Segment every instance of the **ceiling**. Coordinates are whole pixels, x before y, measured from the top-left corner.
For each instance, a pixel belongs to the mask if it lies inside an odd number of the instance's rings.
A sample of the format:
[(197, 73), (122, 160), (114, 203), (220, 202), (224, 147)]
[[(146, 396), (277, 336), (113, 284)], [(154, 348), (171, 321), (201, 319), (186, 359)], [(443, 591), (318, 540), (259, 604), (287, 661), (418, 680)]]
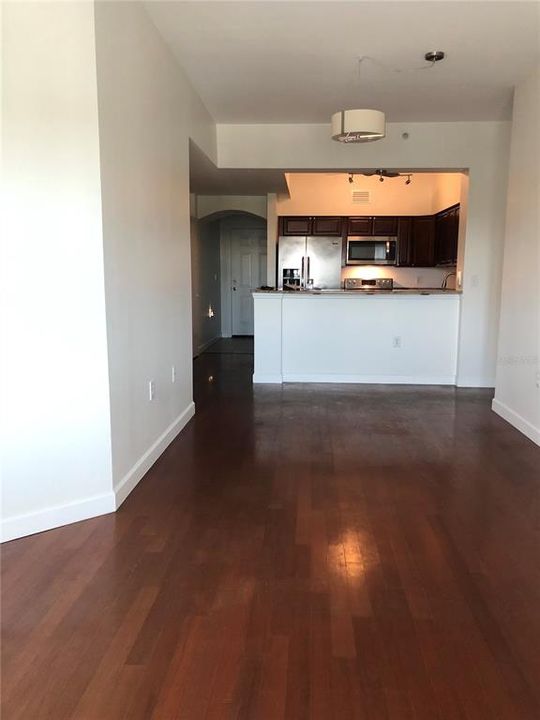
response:
[[(445, 121), (503, 119), (511, 117), (512, 87), (527, 75), (539, 52), (539, 24), (540, 6), (539, 2), (469, 1), (389, 1), (252, 2), (147, 1), (146, 8), (215, 120), (222, 123), (327, 123), (335, 110), (351, 107), (373, 107), (385, 110), (388, 121)], [(443, 49), (448, 58), (429, 69), (420, 69), (426, 50)], [(363, 61), (359, 72), (358, 59), (363, 55), (376, 59)]]
[(218, 169), (194, 143), (190, 141), (190, 192), (205, 195), (232, 195), (257, 196), (269, 193), (288, 193), (288, 188), (283, 170), (235, 169)]

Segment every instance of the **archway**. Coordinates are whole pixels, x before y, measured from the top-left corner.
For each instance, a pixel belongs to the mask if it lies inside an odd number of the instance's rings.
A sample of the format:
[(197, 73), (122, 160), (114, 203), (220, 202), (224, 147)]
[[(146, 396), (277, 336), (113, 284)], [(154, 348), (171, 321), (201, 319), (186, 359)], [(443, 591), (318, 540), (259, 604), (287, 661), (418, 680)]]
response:
[(193, 354), (197, 356), (206, 350), (220, 338), (241, 335), (253, 335), (253, 302), (250, 291), (266, 282), (266, 218), (253, 212), (235, 209), (220, 209), (197, 219), (192, 219), (191, 230)]

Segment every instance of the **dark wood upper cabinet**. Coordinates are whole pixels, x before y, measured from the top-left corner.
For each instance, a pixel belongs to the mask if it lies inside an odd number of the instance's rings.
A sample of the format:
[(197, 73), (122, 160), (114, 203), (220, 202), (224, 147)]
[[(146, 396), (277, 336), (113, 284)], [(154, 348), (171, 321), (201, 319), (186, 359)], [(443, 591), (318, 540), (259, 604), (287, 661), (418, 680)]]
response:
[(436, 218), (433, 216), (420, 216), (412, 218), (411, 244), (412, 242), (411, 265), (419, 267), (431, 267), (435, 265), (435, 248)]
[[(454, 265), (457, 260), (459, 217), (460, 205), (455, 205), (435, 215), (407, 217), (385, 216), (355, 216), (351, 217), (323, 216), (310, 217), (306, 216), (279, 217), (279, 234), (285, 236), (319, 236), (342, 237), (350, 236), (397, 237), (398, 241), (397, 264), (401, 266), (430, 267), (437, 265)], [(345, 264), (346, 241), (343, 245), (343, 264)]]
[(284, 236), (296, 236), (294, 235), (306, 236), (312, 234), (312, 218), (299, 216), (297, 217), (281, 217), (281, 223), (280, 234)]
[(317, 236), (342, 236), (343, 224), (343, 218), (339, 217), (324, 217), (314, 217), (312, 220), (312, 235)]
[(375, 236), (396, 236), (397, 232), (398, 221), (397, 217), (383, 216), (373, 218), (372, 234)]
[(347, 234), (350, 236), (371, 236), (373, 228), (373, 217), (348, 217)]
[(412, 225), (412, 217), (399, 217), (397, 223), (397, 237), (398, 241), (397, 260), (397, 264), (400, 266), (411, 266), (411, 255), (412, 249), (411, 245)]
[(437, 265), (445, 264), (448, 262), (447, 257), (449, 253), (448, 250), (448, 234), (449, 227), (448, 216), (440, 214), (436, 216), (436, 229), (435, 252), (435, 261)]
[(279, 234), (285, 236), (334, 236), (341, 237), (343, 232), (343, 217), (325, 216), (312, 217), (302, 216), (286, 216), (280, 218)]
[(449, 246), (449, 253), (451, 262), (457, 263), (458, 251), (459, 229), (460, 211), (460, 207), (456, 206), (451, 212)]
[(459, 228), (459, 204), (442, 211), (436, 215), (436, 232), (435, 255), (435, 261), (437, 265), (454, 265), (457, 261), (458, 238)]

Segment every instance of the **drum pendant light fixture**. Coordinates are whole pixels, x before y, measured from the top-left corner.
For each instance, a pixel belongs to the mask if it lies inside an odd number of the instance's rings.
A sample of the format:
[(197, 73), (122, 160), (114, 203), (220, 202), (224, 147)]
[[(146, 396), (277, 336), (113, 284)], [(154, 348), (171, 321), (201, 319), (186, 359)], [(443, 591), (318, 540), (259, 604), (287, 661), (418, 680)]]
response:
[(382, 111), (371, 109), (350, 109), (342, 111), (333, 114), (331, 119), (332, 127), (332, 139), (344, 143), (360, 143), (373, 141), (381, 139), (385, 137), (385, 115)]
[[(360, 143), (374, 141), (385, 137), (385, 114), (379, 110), (369, 109), (348, 109), (333, 114), (331, 119), (332, 131), (332, 139), (344, 143)], [(363, 60), (371, 59), (365, 56), (358, 59), (358, 77), (360, 78)]]
[[(385, 137), (386, 132), (385, 113), (374, 109), (348, 109), (333, 114), (331, 119), (332, 133), (332, 139), (344, 143), (360, 143), (378, 140)], [(397, 68), (366, 55), (359, 58), (358, 63), (358, 75), (360, 76), (362, 64), (366, 59), (384, 69), (395, 73), (406, 72), (413, 72), (433, 68), (439, 62), (445, 58), (445, 51), (434, 50), (425, 53), (424, 60), (429, 64), (407, 69)]]

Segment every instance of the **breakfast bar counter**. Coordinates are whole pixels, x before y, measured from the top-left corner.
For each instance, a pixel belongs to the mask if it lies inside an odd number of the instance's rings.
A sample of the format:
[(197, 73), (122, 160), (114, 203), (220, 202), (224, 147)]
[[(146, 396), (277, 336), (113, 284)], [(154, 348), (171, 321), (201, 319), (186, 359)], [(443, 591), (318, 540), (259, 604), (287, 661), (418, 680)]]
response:
[(255, 349), (254, 383), (308, 382), (434, 384), (455, 385), (456, 379), (460, 302), (460, 292), (428, 289), (414, 289), (369, 293), (358, 291), (306, 291), (300, 292), (258, 291), (253, 293)]

